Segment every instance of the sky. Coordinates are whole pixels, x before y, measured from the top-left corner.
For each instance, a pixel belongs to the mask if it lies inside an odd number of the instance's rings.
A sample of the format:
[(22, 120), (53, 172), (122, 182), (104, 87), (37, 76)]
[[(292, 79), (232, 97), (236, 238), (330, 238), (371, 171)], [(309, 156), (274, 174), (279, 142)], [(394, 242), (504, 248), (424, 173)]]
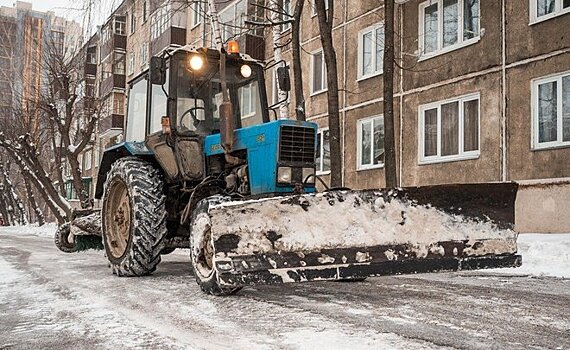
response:
[[(88, 20), (87, 11), (82, 9), (88, 2), (88, 0), (27, 0), (26, 2), (32, 3), (32, 9), (40, 11), (53, 11), (59, 16), (76, 21), (83, 27), (95, 27), (95, 26), (103, 23), (114, 7), (116, 7), (120, 2), (120, 0), (92, 0), (95, 5), (91, 12), (90, 12), (92, 20)], [(0, 0), (0, 6), (14, 7), (15, 0)]]

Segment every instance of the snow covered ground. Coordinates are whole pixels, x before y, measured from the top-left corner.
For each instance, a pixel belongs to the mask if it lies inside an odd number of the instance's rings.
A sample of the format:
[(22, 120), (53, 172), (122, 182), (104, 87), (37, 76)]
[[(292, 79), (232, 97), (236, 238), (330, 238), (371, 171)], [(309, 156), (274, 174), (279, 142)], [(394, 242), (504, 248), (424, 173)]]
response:
[(523, 263), (521, 267), (514, 269), (496, 269), (486, 270), (486, 272), (509, 274), (521, 274), (537, 276), (546, 276), (570, 278), (570, 234), (520, 234), (518, 240), (518, 252), (523, 256)]
[[(521, 254), (523, 258), (523, 266), (515, 269), (494, 269), (486, 270), (484, 272), (504, 274), (514, 274), (570, 278), (570, 233), (566, 234), (520, 234), (518, 238), (518, 254)], [(0, 233), (21, 234), (30, 234), (39, 236), (52, 238), (57, 228), (57, 224), (51, 223), (40, 227), (36, 225), (5, 227), (0, 228)], [(185, 255), (189, 254), (183, 250), (178, 250), (177, 255)]]
[(53, 243), (54, 224), (43, 228), (32, 227), (0, 228), (0, 349), (109, 349), (113, 348), (160, 349), (445, 349), (453, 348), (470, 349), (506, 348), (513, 349), (541, 348), (570, 349), (570, 279), (549, 276), (569, 277), (570, 234), (556, 235), (520, 235), (519, 250), (523, 257), (523, 267), (515, 269), (476, 271), (371, 278), (361, 283), (318, 282), (244, 288), (237, 296), (221, 298), (204, 295), (194, 281), (186, 249), (165, 256), (156, 273), (146, 278), (118, 278), (112, 275), (102, 252), (67, 254), (57, 251)]

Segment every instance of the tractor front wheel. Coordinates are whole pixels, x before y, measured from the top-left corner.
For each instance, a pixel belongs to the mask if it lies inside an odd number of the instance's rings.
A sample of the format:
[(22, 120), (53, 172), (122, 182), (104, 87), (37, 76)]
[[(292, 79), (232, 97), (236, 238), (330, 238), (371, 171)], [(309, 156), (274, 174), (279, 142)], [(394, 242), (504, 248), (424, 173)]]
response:
[(142, 276), (150, 274), (155, 270), (161, 259), (161, 252), (164, 248), (164, 238), (167, 234), (166, 221), (165, 196), (163, 192), (163, 182), (159, 171), (150, 163), (135, 157), (126, 157), (115, 162), (107, 175), (103, 199), (102, 216), (103, 242), (107, 257), (114, 274), (121, 276)]
[(209, 203), (208, 199), (203, 199), (194, 210), (191, 224), (190, 237), (191, 258), (194, 275), (198, 284), (204, 292), (210, 294), (219, 296), (236, 294), (242, 287), (236, 287), (230, 288), (221, 286), (218, 280), (217, 271), (215, 267), (213, 240), (211, 234), (211, 220), (208, 211)]

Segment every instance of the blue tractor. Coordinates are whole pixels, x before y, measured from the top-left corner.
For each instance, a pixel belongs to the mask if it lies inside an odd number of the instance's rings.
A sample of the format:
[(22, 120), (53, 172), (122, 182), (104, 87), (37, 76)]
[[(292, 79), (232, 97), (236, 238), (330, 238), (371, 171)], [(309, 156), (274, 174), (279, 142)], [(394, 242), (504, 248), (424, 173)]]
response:
[[(73, 237), (88, 235), (100, 236), (113, 273), (119, 276), (140, 276), (153, 273), (162, 256), (177, 248), (189, 248), (194, 274), (198, 283), (205, 292), (217, 295), (230, 294), (249, 284), (295, 282), (317, 280), (355, 280), (379, 275), (520, 265), (520, 256), (516, 255), (516, 234), (512, 229), (516, 184), (459, 185), (358, 191), (339, 189), (315, 193), (316, 124), (309, 122), (277, 119), (267, 102), (263, 65), (244, 54), (187, 46), (169, 49), (151, 60), (150, 68), (129, 83), (125, 142), (106, 150), (100, 166), (95, 196), (102, 199), (101, 211), (93, 214), (96, 230), (85, 225), (85, 217), (76, 219), (57, 241), (73, 251)], [(280, 89), (289, 90), (288, 72), (282, 69), (279, 75)]]

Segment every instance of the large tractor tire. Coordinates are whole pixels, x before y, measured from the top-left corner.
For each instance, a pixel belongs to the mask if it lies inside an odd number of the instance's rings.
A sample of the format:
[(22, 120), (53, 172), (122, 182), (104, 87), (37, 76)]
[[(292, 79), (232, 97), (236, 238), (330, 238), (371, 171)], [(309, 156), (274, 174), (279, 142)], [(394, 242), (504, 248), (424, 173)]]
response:
[(155, 270), (160, 261), (161, 252), (164, 248), (164, 238), (167, 234), (166, 223), (166, 211), (165, 207), (166, 197), (163, 191), (163, 183), (161, 175), (157, 169), (150, 163), (135, 157), (126, 157), (115, 162), (107, 175), (103, 199), (102, 216), (103, 242), (108, 260), (114, 274), (121, 276), (142, 276), (150, 274)]
[(56, 247), (61, 251), (67, 253), (73, 253), (78, 251), (75, 242), (69, 242), (70, 230), (70, 222), (66, 222), (58, 227), (55, 233), (54, 240)]
[(213, 263), (214, 254), (213, 241), (211, 235), (211, 219), (208, 213), (210, 199), (204, 199), (195, 207), (192, 217), (190, 233), (190, 245), (192, 265), (195, 278), (203, 292), (217, 296), (230, 295), (237, 293), (242, 287), (232, 288), (228, 288), (222, 287), (219, 283), (216, 270)]

